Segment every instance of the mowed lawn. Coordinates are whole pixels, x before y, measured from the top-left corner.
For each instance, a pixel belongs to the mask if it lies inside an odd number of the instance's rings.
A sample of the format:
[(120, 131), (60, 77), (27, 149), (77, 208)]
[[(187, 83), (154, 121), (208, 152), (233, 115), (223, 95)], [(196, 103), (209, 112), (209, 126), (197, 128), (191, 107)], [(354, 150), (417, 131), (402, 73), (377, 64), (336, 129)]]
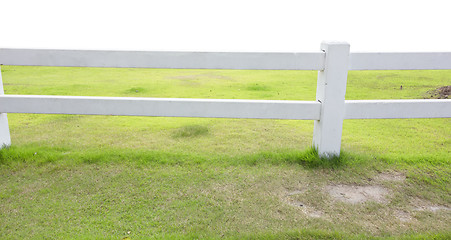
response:
[[(144, 117), (12, 114), (8, 114), (12, 143), (11, 148), (0, 151), (0, 237), (6, 239), (137, 239), (210, 238), (293, 239), (428, 238), (445, 239), (451, 237), (451, 119), (345, 120), (342, 141), (343, 157), (329, 161), (317, 158), (311, 147), (314, 121), (279, 120)], [(93, 96), (112, 96), (188, 98), (239, 99), (315, 100), (317, 71), (188, 70), (36, 67), (1, 66), (5, 94)], [(451, 71), (350, 71), (346, 99), (420, 99), (431, 96), (429, 91), (451, 84)], [(359, 191), (368, 198), (351, 201)]]

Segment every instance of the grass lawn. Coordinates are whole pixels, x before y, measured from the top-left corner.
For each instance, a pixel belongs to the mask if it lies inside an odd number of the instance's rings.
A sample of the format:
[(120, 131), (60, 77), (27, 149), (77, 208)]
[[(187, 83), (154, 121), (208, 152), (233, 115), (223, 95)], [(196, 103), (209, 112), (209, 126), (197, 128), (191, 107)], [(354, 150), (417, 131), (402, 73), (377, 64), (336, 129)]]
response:
[[(318, 159), (311, 147), (314, 121), (188, 118), (8, 114), (13, 147), (0, 151), (0, 238), (5, 239), (147, 239), (199, 238), (254, 239), (357, 239), (365, 238), (424, 239), (449, 239), (451, 235), (451, 119), (344, 120), (341, 158), (330, 161)], [(2, 66), (5, 94), (200, 98), (307, 100), (315, 100), (317, 71), (186, 70), (37, 67)], [(451, 71), (350, 71), (346, 99), (414, 99), (430, 96), (427, 92), (451, 83)]]

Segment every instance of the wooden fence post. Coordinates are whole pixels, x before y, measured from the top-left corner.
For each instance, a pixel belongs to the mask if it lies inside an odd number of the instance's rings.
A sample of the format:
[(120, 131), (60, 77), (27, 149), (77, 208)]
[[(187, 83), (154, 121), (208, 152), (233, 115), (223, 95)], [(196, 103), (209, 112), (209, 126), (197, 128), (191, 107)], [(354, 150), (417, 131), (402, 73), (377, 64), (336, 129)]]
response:
[(345, 97), (347, 80), (347, 76), (349, 65), (349, 56), (350, 44), (343, 42), (323, 42), (320, 49), (325, 52), (325, 58), (324, 69), (318, 72), (316, 100), (321, 103), (320, 120), (315, 120), (313, 138), (313, 147), (317, 149), (319, 156), (329, 158), (335, 156), (339, 156), (340, 152), (342, 132), (342, 128), (345, 111)]
[[(11, 145), (11, 140), (10, 135), (8, 122), (7, 115), (6, 113), (0, 113), (0, 149)], [(0, 95), (4, 95), (3, 82), (2, 83), (1, 65), (0, 67)]]

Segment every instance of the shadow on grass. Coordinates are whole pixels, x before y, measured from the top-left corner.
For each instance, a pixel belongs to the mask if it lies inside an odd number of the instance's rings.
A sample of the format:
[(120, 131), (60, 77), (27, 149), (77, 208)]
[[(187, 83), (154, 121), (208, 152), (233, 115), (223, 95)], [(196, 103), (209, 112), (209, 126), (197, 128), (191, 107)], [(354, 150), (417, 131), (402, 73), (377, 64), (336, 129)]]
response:
[(325, 158), (319, 157), (317, 151), (313, 148), (302, 151), (292, 150), (280, 150), (273, 152), (262, 152), (253, 154), (237, 156), (211, 155), (192, 153), (178, 153), (158, 151), (119, 149), (94, 149), (78, 150), (59, 148), (36, 146), (29, 146), (27, 147), (11, 147), (0, 150), (0, 165), (7, 165), (34, 164), (38, 165), (55, 162), (73, 164), (81, 163), (86, 164), (124, 163), (138, 165), (184, 165), (188, 166), (193, 165), (235, 165), (254, 166), (263, 164), (276, 165), (287, 165), (285, 164), (300, 165), (308, 169), (323, 168), (336, 169), (345, 166), (348, 162), (355, 161), (355, 156), (342, 152), (340, 157)]
[(268, 164), (276, 165), (283, 164), (292, 164), (301, 165), (307, 168), (339, 168), (345, 165), (349, 157), (346, 153), (341, 153), (340, 157), (336, 156), (330, 158), (320, 157), (317, 152), (313, 147), (309, 149), (304, 151), (295, 151), (291, 150), (275, 152), (265, 152), (244, 156), (236, 160), (247, 165)]
[(175, 138), (185, 138), (201, 136), (206, 135), (210, 132), (209, 131), (208, 127), (200, 125), (188, 125), (177, 129), (174, 131), (173, 136)]
[(208, 162), (208, 158), (194, 154), (173, 153), (161, 151), (135, 150), (125, 149), (76, 149), (34, 146), (28, 146), (24, 147), (9, 147), (0, 150), (0, 165), (13, 165), (17, 166), (22, 164), (31, 165), (40, 165), (52, 163), (60, 163), (72, 165), (75, 164), (99, 164), (120, 163), (140, 165), (193, 165)]

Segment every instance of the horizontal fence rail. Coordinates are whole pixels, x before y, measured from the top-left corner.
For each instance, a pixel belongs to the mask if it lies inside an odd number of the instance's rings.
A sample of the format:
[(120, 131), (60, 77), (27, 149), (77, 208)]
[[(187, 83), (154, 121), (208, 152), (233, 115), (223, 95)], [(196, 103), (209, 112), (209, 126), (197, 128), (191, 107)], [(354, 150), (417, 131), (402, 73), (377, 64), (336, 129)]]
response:
[[(325, 52), (305, 53), (282, 53), (210, 52), (157, 52), (135, 51), (108, 51), (86, 50), (58, 50), (36, 49), (0, 49), (0, 65), (42, 66), (83, 67), (141, 68), (163, 68), (186, 69), (243, 69), (266, 70), (324, 70)], [(350, 53), (350, 59), (349, 70), (392, 70), (451, 69), (451, 52), (432, 53)]]
[(349, 53), (350, 45), (342, 42), (324, 42), (321, 46), (321, 51), (314, 53), (248, 53), (204, 52), (160, 52), (126, 51), (70, 50), (0, 49), (0, 65), (40, 66), (156, 68), (205, 69), (311, 70), (318, 70), (316, 101), (248, 100), (220, 99), (137, 98), (129, 97), (48, 96), (42, 95), (4, 95), (2, 79), (0, 73), (0, 145), (8, 147), (11, 143), (7, 113), (66, 114), (183, 117), (238, 118), (283, 119), (314, 120), (313, 146), (317, 149), (320, 156), (328, 157), (340, 154), (343, 119), (435, 118), (451, 118), (451, 99), (433, 100), (345, 100), (348, 70), (386, 70), (451, 69), (451, 52), (431, 53)]
[(320, 103), (313, 101), (293, 101), (259, 100), (197, 99), (157, 98), (108, 97), (90, 97), (60, 96), (4, 95), (0, 97), (0, 112), (9, 113), (63, 114), (100, 115), (147, 116), (176, 117), (196, 117), (219, 118), (245, 118), (268, 119), (288, 119), (311, 120), (319, 119), (320, 111)]
[(451, 117), (451, 100), (443, 99), (432, 99), (428, 100), (345, 100), (345, 119), (382, 119), (405, 118), (447, 118)]
[[(59, 96), (31, 95), (0, 95), (0, 112), (5, 113), (61, 114), (94, 115), (139, 116), (178, 117), (234, 118), (275, 119), (309, 120), (320, 120), (321, 103), (316, 101), (261, 100), (204, 99), (156, 98), (114, 97)], [(410, 118), (444, 118), (451, 117), (451, 100), (440, 99), (432, 100), (345, 100), (345, 114), (344, 119), (377, 119)]]
[(214, 52), (155, 52), (133, 51), (106, 51), (84, 50), (47, 50), (25, 49), (0, 49), (0, 64), (7, 65), (42, 66), (85, 67), (137, 68), (162, 68), (185, 69), (243, 69), (276, 70), (322, 70), (324, 67), (324, 58), (325, 54), (321, 52), (315, 53), (244, 53)]
[(349, 70), (426, 70), (447, 69), (451, 69), (451, 52), (434, 52), (430, 53), (350, 53), (350, 61)]

